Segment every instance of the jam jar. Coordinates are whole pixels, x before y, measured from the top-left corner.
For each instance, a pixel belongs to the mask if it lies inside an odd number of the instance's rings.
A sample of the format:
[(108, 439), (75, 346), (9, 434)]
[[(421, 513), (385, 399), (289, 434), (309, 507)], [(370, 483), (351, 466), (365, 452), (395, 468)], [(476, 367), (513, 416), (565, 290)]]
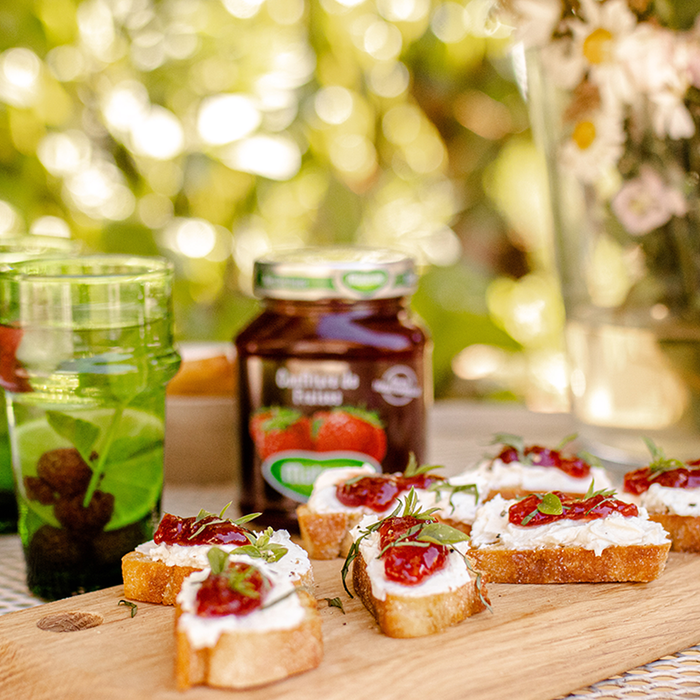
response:
[(412, 453), (420, 464), (425, 457), (427, 412), (432, 401), (431, 342), (424, 328), (411, 317), (408, 304), (417, 282), (414, 259), (394, 250), (357, 247), (330, 246), (273, 252), (254, 263), (254, 291), (263, 301), (263, 309), (235, 339), (239, 367), (241, 468), (242, 476), (240, 509), (243, 513), (262, 512), (265, 524), (297, 530), (295, 508), (309, 498), (316, 477), (325, 469), (370, 464), (378, 471), (404, 471)]

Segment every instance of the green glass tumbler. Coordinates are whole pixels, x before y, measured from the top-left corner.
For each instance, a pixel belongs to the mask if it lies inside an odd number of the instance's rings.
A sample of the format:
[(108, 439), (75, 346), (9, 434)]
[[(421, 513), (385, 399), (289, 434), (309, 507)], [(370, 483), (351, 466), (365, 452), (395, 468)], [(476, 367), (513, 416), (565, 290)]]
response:
[[(0, 237), (0, 270), (15, 262), (22, 260), (55, 256), (79, 251), (79, 241), (65, 238), (33, 235), (17, 235)], [(6, 416), (4, 392), (0, 388), (0, 534), (17, 532), (18, 512), (14, 487)]]
[(0, 381), (6, 393), (10, 443), (19, 510), (19, 530), (25, 554), (28, 587), (44, 599), (56, 599), (121, 583), (121, 556), (151, 538), (159, 517), (162, 496), (166, 384), (178, 370), (180, 359), (174, 347), (172, 303), (173, 267), (162, 258), (97, 255), (18, 262), (0, 273)]

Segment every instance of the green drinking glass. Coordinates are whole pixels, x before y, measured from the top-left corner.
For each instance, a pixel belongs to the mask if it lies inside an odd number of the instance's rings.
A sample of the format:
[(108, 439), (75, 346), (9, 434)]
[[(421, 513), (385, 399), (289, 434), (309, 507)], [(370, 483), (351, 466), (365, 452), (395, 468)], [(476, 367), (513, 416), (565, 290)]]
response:
[[(21, 260), (56, 256), (78, 251), (80, 246), (79, 242), (71, 239), (36, 235), (17, 235), (0, 237), (0, 270), (6, 269), (8, 265)], [(0, 388), (0, 534), (17, 532), (18, 511), (14, 487), (6, 413), (4, 407), (5, 403), (4, 392)]]
[(40, 598), (56, 599), (121, 583), (121, 557), (140, 543), (150, 539), (159, 518), (162, 493), (166, 386), (181, 364), (173, 342), (172, 265), (162, 258), (98, 255), (21, 261), (0, 272), (0, 382), (6, 391), (11, 451), (19, 511), (19, 529), (27, 565), (27, 585)]

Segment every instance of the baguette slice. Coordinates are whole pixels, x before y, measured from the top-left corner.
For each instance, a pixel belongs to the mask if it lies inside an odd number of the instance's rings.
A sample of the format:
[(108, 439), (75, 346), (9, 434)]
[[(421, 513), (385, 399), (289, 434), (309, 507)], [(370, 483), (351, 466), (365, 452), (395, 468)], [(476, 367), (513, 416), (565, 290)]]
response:
[(184, 580), (192, 573), (200, 569), (187, 566), (171, 566), (159, 561), (154, 561), (141, 552), (133, 551), (126, 554), (122, 559), (122, 576), (124, 584), (124, 594), (126, 598), (139, 601), (167, 605), (174, 605), (177, 595), (180, 590)]
[(374, 617), (383, 633), (389, 637), (400, 638), (411, 638), (429, 635), (440, 632), (484, 610), (488, 600), (485, 586), (477, 577), (478, 572), (464, 585), (452, 591), (418, 597), (387, 594), (384, 600), (375, 597), (372, 591), (372, 585), (363, 555), (358, 555), (353, 561), (352, 578), (353, 588), (364, 605)]
[(301, 504), (296, 510), (303, 545), (311, 559), (322, 560), (327, 560), (346, 556), (352, 544), (352, 538), (349, 531), (364, 517), (361, 513), (336, 512), (332, 513), (317, 513), (313, 511), (305, 504)]
[(176, 605), (176, 653), (175, 670), (177, 686), (182, 691), (198, 684), (222, 688), (243, 689), (265, 685), (313, 669), (320, 664), (323, 654), (321, 623), (315, 600), (303, 590), (298, 590), (298, 596), (304, 608), (304, 618), (296, 628), (263, 631), (247, 630), (224, 631), (214, 646), (196, 649), (192, 646), (186, 632), (180, 628), (178, 622), (183, 613), (180, 607)]
[(579, 547), (548, 547), (526, 550), (512, 550), (497, 546), (470, 550), (469, 555), (488, 580), (493, 583), (522, 584), (545, 584), (590, 582), (649, 582), (659, 577), (663, 573), (671, 544), (612, 546), (605, 549), (597, 556), (594, 551)]
[(671, 550), (678, 552), (691, 552), (696, 553), (700, 552), (700, 517), (692, 516), (685, 516), (674, 514), (649, 512), (649, 519), (656, 522), (660, 523), (668, 533), (671, 540)]
[[(205, 566), (191, 566), (172, 564), (150, 558), (147, 554), (137, 550), (127, 553), (122, 559), (121, 565), (124, 588), (124, 595), (130, 599), (145, 602), (167, 605), (174, 605), (178, 593), (185, 579), (194, 572), (202, 570)], [(314, 584), (313, 571), (307, 559), (307, 567), (291, 573), (292, 582), (298, 586), (310, 587)], [(297, 544), (289, 542), (298, 552), (302, 552), (301, 547)], [(294, 552), (290, 552), (287, 556), (294, 556)]]

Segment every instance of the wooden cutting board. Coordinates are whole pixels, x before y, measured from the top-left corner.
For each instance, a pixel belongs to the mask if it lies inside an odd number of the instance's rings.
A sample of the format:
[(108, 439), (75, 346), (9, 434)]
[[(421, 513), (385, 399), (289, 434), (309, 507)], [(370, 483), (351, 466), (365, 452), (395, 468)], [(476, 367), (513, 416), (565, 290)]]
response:
[[(672, 554), (662, 578), (648, 584), (590, 584), (542, 586), (489, 585), (492, 608), (443, 633), (419, 639), (399, 640), (384, 637), (359, 601), (347, 597), (340, 584), (340, 561), (314, 562), (317, 594), (323, 619), (324, 660), (318, 669), (254, 691), (227, 691), (205, 688), (176, 691), (173, 675), (173, 608), (141, 603), (134, 618), (119, 601), (124, 597), (121, 586), (0, 616), (0, 698), (6, 700), (216, 700), (233, 697), (263, 700), (368, 700), (441, 698), (549, 700), (700, 642), (700, 555)], [(64, 612), (80, 612), (101, 617), (100, 625), (78, 631), (60, 633), (39, 629), (37, 622)], [(345, 613), (322, 600), (339, 596), (343, 602)]]

